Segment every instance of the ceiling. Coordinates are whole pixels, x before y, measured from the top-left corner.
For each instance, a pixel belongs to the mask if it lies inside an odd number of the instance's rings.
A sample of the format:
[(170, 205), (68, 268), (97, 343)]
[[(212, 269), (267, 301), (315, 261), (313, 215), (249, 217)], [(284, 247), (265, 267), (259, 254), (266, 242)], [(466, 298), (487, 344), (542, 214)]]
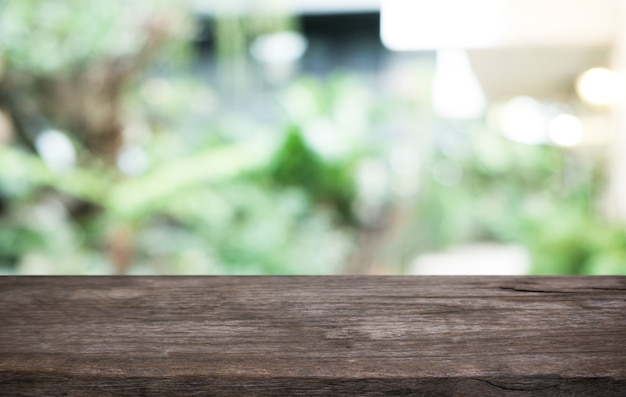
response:
[(472, 67), (488, 100), (493, 101), (505, 100), (511, 97), (523, 95), (530, 96), (540, 99), (561, 101), (566, 100), (575, 94), (575, 81), (580, 74), (593, 67), (608, 66), (610, 51), (610, 45), (594, 45), (596, 46), (524, 47), (469, 50), (468, 53)]
[(411, 51), (467, 48), (472, 66), (488, 99), (498, 100), (520, 95), (525, 95), (546, 99), (562, 100), (573, 95), (576, 77), (591, 67), (609, 66), (612, 47), (617, 40), (621, 21), (626, 21), (625, 0), (474, 0), (470, 2), (463, 0), (414, 0), (410, 2), (403, 0), (382, 0), (381, 17), (381, 38), (390, 49)]

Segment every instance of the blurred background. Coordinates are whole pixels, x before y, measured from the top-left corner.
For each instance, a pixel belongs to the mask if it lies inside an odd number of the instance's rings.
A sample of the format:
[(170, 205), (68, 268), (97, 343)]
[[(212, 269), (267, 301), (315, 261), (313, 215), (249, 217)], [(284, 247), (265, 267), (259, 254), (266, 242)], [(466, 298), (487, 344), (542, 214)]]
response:
[(626, 274), (626, 2), (619, 0), (437, 0), (176, 0), (0, 0), (0, 274)]

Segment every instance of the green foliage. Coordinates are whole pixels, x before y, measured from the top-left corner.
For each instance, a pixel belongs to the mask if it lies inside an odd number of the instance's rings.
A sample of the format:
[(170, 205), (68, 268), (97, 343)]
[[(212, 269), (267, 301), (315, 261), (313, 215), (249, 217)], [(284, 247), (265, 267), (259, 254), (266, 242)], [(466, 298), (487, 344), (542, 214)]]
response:
[(355, 197), (354, 183), (347, 164), (335, 164), (324, 160), (308, 146), (298, 127), (292, 126), (288, 130), (284, 141), (275, 155), (269, 168), (269, 175), (272, 181), (279, 186), (286, 187), (295, 187), (304, 190), (313, 201), (333, 206), (343, 221), (351, 221), (353, 216), (351, 207)]
[[(134, 86), (123, 104), (129, 120), (139, 125), (138, 132), (129, 127), (125, 140), (144, 151), (150, 167), (139, 175), (127, 176), (87, 160), (80, 167), (61, 171), (49, 168), (43, 160), (16, 147), (0, 147), (0, 272), (66, 274), (70, 273), (111, 274), (109, 238), (119, 228), (127, 230), (134, 255), (130, 274), (328, 274), (341, 268), (350, 252), (358, 226), (352, 213), (357, 194), (354, 169), (365, 155), (381, 158), (389, 155), (389, 126), (415, 111), (428, 119), (424, 98), (382, 100), (361, 77), (345, 72), (324, 80), (308, 77), (291, 82), (277, 98), (284, 119), (270, 124), (259, 123), (252, 114), (223, 112), (217, 96), (196, 79), (170, 78), (159, 73)], [(507, 141), (480, 122), (436, 126), (434, 156), (423, 163), (421, 190), (414, 207), (412, 225), (406, 233), (407, 256), (473, 241), (523, 242), (532, 255), (535, 274), (626, 274), (626, 229), (601, 220), (595, 205), (602, 189), (597, 163), (587, 157), (552, 147), (525, 146)], [(83, 68), (138, 55), (162, 29), (174, 29), (176, 12), (186, 13), (174, 0), (52, 0), (0, 0), (0, 74), (63, 77)], [(275, 20), (260, 16), (244, 27), (241, 20), (221, 20), (216, 29), (223, 34), (218, 44), (223, 55), (244, 54), (253, 33), (292, 28), (293, 18), (271, 14)], [(153, 71), (169, 70), (160, 59), (148, 66)], [(393, 206), (391, 194), (381, 206)], [(79, 157), (88, 156), (78, 147)]]
[(122, 54), (135, 51), (142, 45), (142, 36), (128, 31), (124, 25), (129, 23), (127, 2), (117, 1), (58, 1), (42, 2), (34, 0), (3, 1), (0, 10), (0, 50), (9, 69), (31, 71), (35, 73), (48, 73), (61, 70), (72, 65), (79, 65), (104, 56)]
[(540, 274), (626, 274), (626, 233), (625, 229), (571, 208), (567, 207), (546, 215), (540, 219), (535, 219), (525, 237), (527, 246), (530, 250), (533, 261), (532, 273)]
[(201, 236), (204, 248), (210, 251), (214, 269), (219, 273), (242, 274), (289, 274), (293, 273), (316, 274), (326, 274), (334, 271), (336, 265), (342, 261), (348, 251), (350, 239), (348, 234), (335, 229), (330, 214), (319, 210), (312, 211), (305, 196), (296, 190), (277, 191), (243, 181), (220, 184), (211, 190), (201, 188), (176, 197), (169, 205), (167, 211), (197, 236)]
[(163, 207), (171, 197), (182, 194), (190, 189), (210, 183), (215, 183), (229, 178), (233, 178), (242, 173), (264, 164), (267, 156), (259, 145), (232, 145), (228, 147), (214, 147), (197, 153), (165, 163), (141, 176), (126, 180), (111, 187), (107, 195), (106, 204), (109, 209), (118, 215), (131, 219), (149, 216)]
[(354, 175), (349, 164), (331, 164), (326, 164), (322, 186), (322, 190), (320, 193), (320, 199), (324, 202), (331, 203), (338, 213), (341, 220), (347, 223), (351, 223), (355, 221), (353, 211), (353, 205), (356, 198), (356, 193), (354, 183)]
[[(521, 145), (507, 140), (484, 128), (474, 128), (465, 136), (456, 136), (456, 141), (463, 150), (451, 150), (441, 144), (426, 177), (418, 208), (418, 222), (420, 229), (415, 232), (416, 246), (431, 250), (476, 241), (490, 241), (523, 244), (530, 250), (533, 274), (623, 274), (626, 270), (626, 230), (623, 226), (606, 222), (597, 211), (597, 201), (602, 191), (602, 179), (598, 177), (598, 163), (577, 153), (569, 153), (558, 147)], [(458, 180), (447, 180), (445, 171), (451, 168), (460, 174)]]
[[(112, 227), (121, 222), (137, 229), (135, 256), (130, 272), (134, 274), (166, 273), (225, 274), (326, 274), (333, 271), (346, 256), (350, 245), (349, 234), (336, 229), (330, 212), (310, 207), (308, 198), (298, 190), (275, 191), (247, 178), (246, 171), (264, 165), (263, 151), (254, 151), (250, 145), (234, 146), (227, 148), (214, 147), (170, 162), (146, 174), (121, 182), (92, 170), (93, 180), (78, 190), (67, 184), (79, 170), (58, 172), (47, 169), (38, 158), (15, 149), (4, 149), (0, 154), (0, 162), (12, 167), (0, 169), (0, 182), (12, 183), (10, 169), (23, 169), (36, 163), (41, 175), (28, 171), (29, 178), (23, 181), (28, 186), (29, 192), (13, 189), (9, 200), (14, 204), (11, 213), (41, 213), (42, 220), (22, 218), (12, 221), (5, 217), (0, 218), (0, 269), (13, 264), (17, 272), (74, 273), (92, 272), (107, 273), (112, 270), (103, 265), (103, 241)], [(66, 210), (66, 201), (70, 196), (96, 203), (102, 208), (81, 223)], [(93, 257), (99, 252), (100, 259)], [(321, 253), (319, 247), (326, 247)]]
[(273, 181), (282, 186), (293, 186), (301, 188), (307, 191), (312, 195), (315, 195), (322, 190), (324, 169), (322, 161), (316, 153), (306, 144), (298, 127), (293, 126), (288, 129), (285, 140), (276, 154), (269, 172)]
[[(350, 206), (350, 177), (345, 166), (324, 161), (303, 145), (295, 149), (305, 156), (305, 166), (295, 164), (296, 173), (306, 173), (306, 162), (314, 164), (313, 186), (278, 178), (286, 189), (276, 189), (267, 185), (267, 170), (274, 134), (265, 133), (276, 126), (260, 127), (252, 117), (229, 116), (218, 111), (218, 100), (204, 84), (192, 79), (163, 77), (163, 60), (150, 57), (150, 70), (157, 75), (131, 87), (132, 92), (124, 98), (124, 122), (132, 121), (125, 133), (125, 143), (141, 150), (148, 162), (148, 169), (129, 176), (91, 160), (79, 141), (73, 142), (81, 160), (79, 167), (62, 170), (51, 168), (40, 158), (17, 147), (0, 147), (0, 192), (10, 204), (10, 213), (0, 218), (0, 271), (23, 273), (109, 273), (113, 271), (110, 261), (116, 254), (115, 241), (131, 246), (133, 258), (129, 273), (196, 273), (200, 274), (299, 273), (323, 274), (337, 270), (350, 249), (351, 235), (336, 228), (334, 205), (347, 214)], [(60, 84), (85, 69), (97, 68), (111, 60), (121, 65), (130, 60), (142, 67), (142, 51), (175, 27), (177, 12), (184, 16), (184, 8), (174, 1), (132, 1), (61, 0), (42, 3), (34, 0), (0, 2), (0, 58), (5, 75), (17, 80), (23, 76), (48, 76)], [(312, 206), (310, 196), (315, 201), (330, 205)], [(38, 95), (34, 92), (24, 92), (25, 97)], [(6, 268), (8, 263), (16, 265), (13, 270)], [(255, 132), (261, 139), (250, 139)]]
[(137, 0), (133, 1), (115, 0), (102, 1), (96, 0), (55, 0), (42, 2), (37, 0), (0, 0), (0, 57), (4, 62), (7, 69), (26, 73), (41, 74), (61, 73), (73, 68), (79, 68), (98, 60), (111, 59), (137, 53), (146, 45), (150, 34), (149, 27), (150, 19), (160, 14), (172, 16), (171, 0)]
[(12, 267), (16, 266), (20, 258), (32, 251), (44, 247), (45, 237), (35, 229), (21, 224), (11, 224), (1, 217), (2, 225), (0, 228), (0, 267), (5, 266)]

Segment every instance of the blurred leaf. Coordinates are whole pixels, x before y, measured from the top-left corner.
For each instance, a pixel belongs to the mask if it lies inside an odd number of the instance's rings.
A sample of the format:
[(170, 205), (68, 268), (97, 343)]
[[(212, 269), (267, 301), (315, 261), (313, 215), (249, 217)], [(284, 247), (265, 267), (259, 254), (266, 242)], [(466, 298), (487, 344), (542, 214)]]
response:
[(18, 186), (25, 191), (42, 187), (50, 187), (82, 199), (96, 203), (102, 203), (105, 196), (112, 184), (112, 178), (104, 171), (100, 172), (84, 168), (59, 171), (51, 170), (40, 158), (33, 155), (11, 147), (0, 147), (0, 181), (6, 186)]
[(288, 130), (284, 141), (275, 156), (270, 167), (269, 174), (273, 181), (282, 186), (286, 186), (299, 187), (313, 195), (321, 189), (323, 182), (323, 163), (319, 157), (306, 143), (303, 137), (300, 129), (296, 126), (291, 126)]
[(258, 141), (244, 145), (227, 147), (217, 149), (213, 148), (187, 158), (164, 164), (142, 176), (120, 182), (111, 191), (106, 203), (113, 212), (123, 217), (135, 217), (147, 214), (161, 207), (166, 200), (187, 189), (204, 184), (217, 182), (240, 175), (244, 172), (254, 169), (265, 163), (268, 155), (267, 151)]
[(356, 195), (353, 178), (348, 164), (326, 162), (314, 151), (309, 147), (303, 137), (300, 128), (291, 125), (288, 130), (284, 141), (275, 155), (269, 168), (269, 174), (272, 181), (279, 186), (286, 187), (296, 187), (306, 192), (312, 201), (332, 206), (342, 220), (349, 222), (353, 220), (352, 205)]

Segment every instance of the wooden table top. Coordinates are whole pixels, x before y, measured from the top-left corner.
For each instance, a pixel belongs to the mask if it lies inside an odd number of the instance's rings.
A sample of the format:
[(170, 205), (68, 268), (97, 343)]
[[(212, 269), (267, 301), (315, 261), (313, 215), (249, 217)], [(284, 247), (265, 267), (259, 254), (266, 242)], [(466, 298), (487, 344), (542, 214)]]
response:
[(0, 396), (281, 396), (331, 396), (448, 395), (453, 396), (528, 395), (568, 396), (575, 395), (626, 396), (626, 277), (504, 277), (331, 276), (325, 277), (0, 277)]

